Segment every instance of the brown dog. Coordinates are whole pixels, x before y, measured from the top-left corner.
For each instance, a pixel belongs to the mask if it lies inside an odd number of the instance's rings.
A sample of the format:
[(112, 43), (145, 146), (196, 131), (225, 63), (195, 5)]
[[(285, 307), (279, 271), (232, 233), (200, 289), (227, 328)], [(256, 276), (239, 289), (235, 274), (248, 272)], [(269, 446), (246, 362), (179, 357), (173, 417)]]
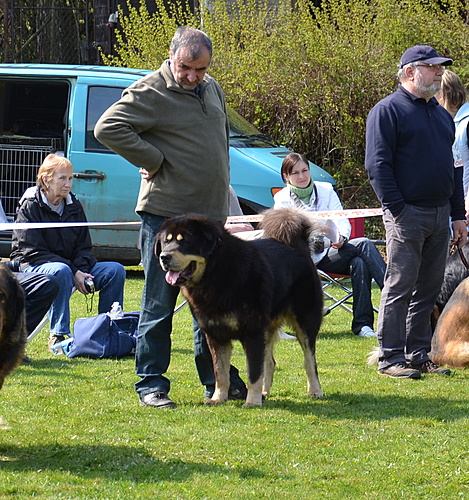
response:
[(450, 297), (439, 318), (432, 339), (432, 349), (429, 356), (435, 363), (452, 367), (469, 367), (469, 278), (465, 278), (457, 287)]
[(6, 265), (0, 265), (0, 388), (2, 387), (5, 377), (14, 370), (23, 359), (24, 355), (27, 338), (25, 315), (25, 302), (24, 293), (22, 288), (14, 275)]

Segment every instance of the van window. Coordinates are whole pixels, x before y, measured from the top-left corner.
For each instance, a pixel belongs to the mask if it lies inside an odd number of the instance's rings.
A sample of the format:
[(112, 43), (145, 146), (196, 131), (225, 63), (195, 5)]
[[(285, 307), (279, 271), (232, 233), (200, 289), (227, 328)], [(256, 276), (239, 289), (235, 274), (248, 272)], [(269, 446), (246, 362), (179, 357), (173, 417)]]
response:
[(119, 100), (124, 89), (123, 87), (118, 87), (90, 86), (88, 90), (87, 119), (85, 146), (85, 151), (90, 152), (111, 152), (94, 137), (94, 128), (101, 115), (114, 103)]
[(33, 81), (12, 79), (0, 81), (0, 108), (2, 112), (0, 118), (0, 128), (2, 136), (9, 135), (46, 138), (50, 137), (63, 139), (64, 135), (66, 113), (68, 104), (69, 84), (63, 81)]
[(39, 80), (7, 78), (0, 80), (0, 175), (1, 183), (0, 196), (8, 220), (13, 220), (19, 198), (28, 187), (35, 185), (37, 170), (46, 155), (51, 152), (64, 151), (64, 141), (66, 126), (66, 118), (70, 85), (68, 81), (60, 80)]

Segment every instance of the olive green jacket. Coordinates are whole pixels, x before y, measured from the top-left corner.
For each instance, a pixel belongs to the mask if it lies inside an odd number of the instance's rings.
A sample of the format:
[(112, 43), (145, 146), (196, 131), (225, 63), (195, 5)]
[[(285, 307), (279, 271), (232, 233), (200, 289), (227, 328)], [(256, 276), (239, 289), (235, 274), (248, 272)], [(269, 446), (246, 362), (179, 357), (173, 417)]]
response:
[(184, 89), (175, 82), (167, 59), (159, 69), (136, 82), (124, 91), (120, 100), (110, 107), (101, 117), (95, 127), (95, 136), (100, 142), (136, 166), (155, 174), (149, 181), (142, 178), (136, 211), (168, 217), (189, 213), (198, 213), (210, 216), (218, 220), (224, 220), (228, 214), (229, 186), (229, 126), (224, 95), (218, 83), (206, 74), (199, 95)]

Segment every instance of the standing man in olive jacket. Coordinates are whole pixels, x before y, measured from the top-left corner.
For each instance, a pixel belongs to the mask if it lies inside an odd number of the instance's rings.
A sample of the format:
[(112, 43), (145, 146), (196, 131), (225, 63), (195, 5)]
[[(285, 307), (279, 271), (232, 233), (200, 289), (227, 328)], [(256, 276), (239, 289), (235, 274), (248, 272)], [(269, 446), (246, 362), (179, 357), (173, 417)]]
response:
[[(105, 112), (96, 125), (95, 134), (98, 140), (139, 168), (142, 179), (136, 210), (142, 220), (141, 241), (142, 261), (146, 278), (143, 294), (136, 357), (136, 370), (140, 379), (135, 385), (142, 405), (163, 408), (171, 408), (177, 406), (168, 396), (171, 382), (164, 376), (170, 361), (172, 318), (179, 289), (167, 284), (154, 252), (155, 237), (166, 218), (192, 212), (203, 214), (223, 222), (228, 215), (229, 185), (229, 126), (224, 95), (218, 83), (207, 74), (212, 54), (212, 42), (205, 33), (197, 29), (182, 27), (176, 31), (171, 43), (169, 57), (158, 70), (136, 82), (123, 92), (122, 98)], [(213, 366), (202, 366), (198, 364), (199, 376), (210, 392), (209, 382), (213, 381)], [(195, 323), (195, 339), (200, 338), (200, 331)]]

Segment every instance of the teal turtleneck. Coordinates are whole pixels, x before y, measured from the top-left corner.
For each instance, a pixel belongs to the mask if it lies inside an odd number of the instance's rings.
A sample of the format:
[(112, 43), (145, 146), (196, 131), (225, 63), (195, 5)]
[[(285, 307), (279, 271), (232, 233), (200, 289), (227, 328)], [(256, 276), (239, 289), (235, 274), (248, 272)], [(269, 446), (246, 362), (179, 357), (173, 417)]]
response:
[(311, 197), (314, 187), (314, 183), (312, 180), (307, 188), (299, 188), (294, 186), (289, 183), (287, 183), (287, 184), (291, 191), (297, 195), (303, 203), (307, 204), (307, 206), (310, 202)]

